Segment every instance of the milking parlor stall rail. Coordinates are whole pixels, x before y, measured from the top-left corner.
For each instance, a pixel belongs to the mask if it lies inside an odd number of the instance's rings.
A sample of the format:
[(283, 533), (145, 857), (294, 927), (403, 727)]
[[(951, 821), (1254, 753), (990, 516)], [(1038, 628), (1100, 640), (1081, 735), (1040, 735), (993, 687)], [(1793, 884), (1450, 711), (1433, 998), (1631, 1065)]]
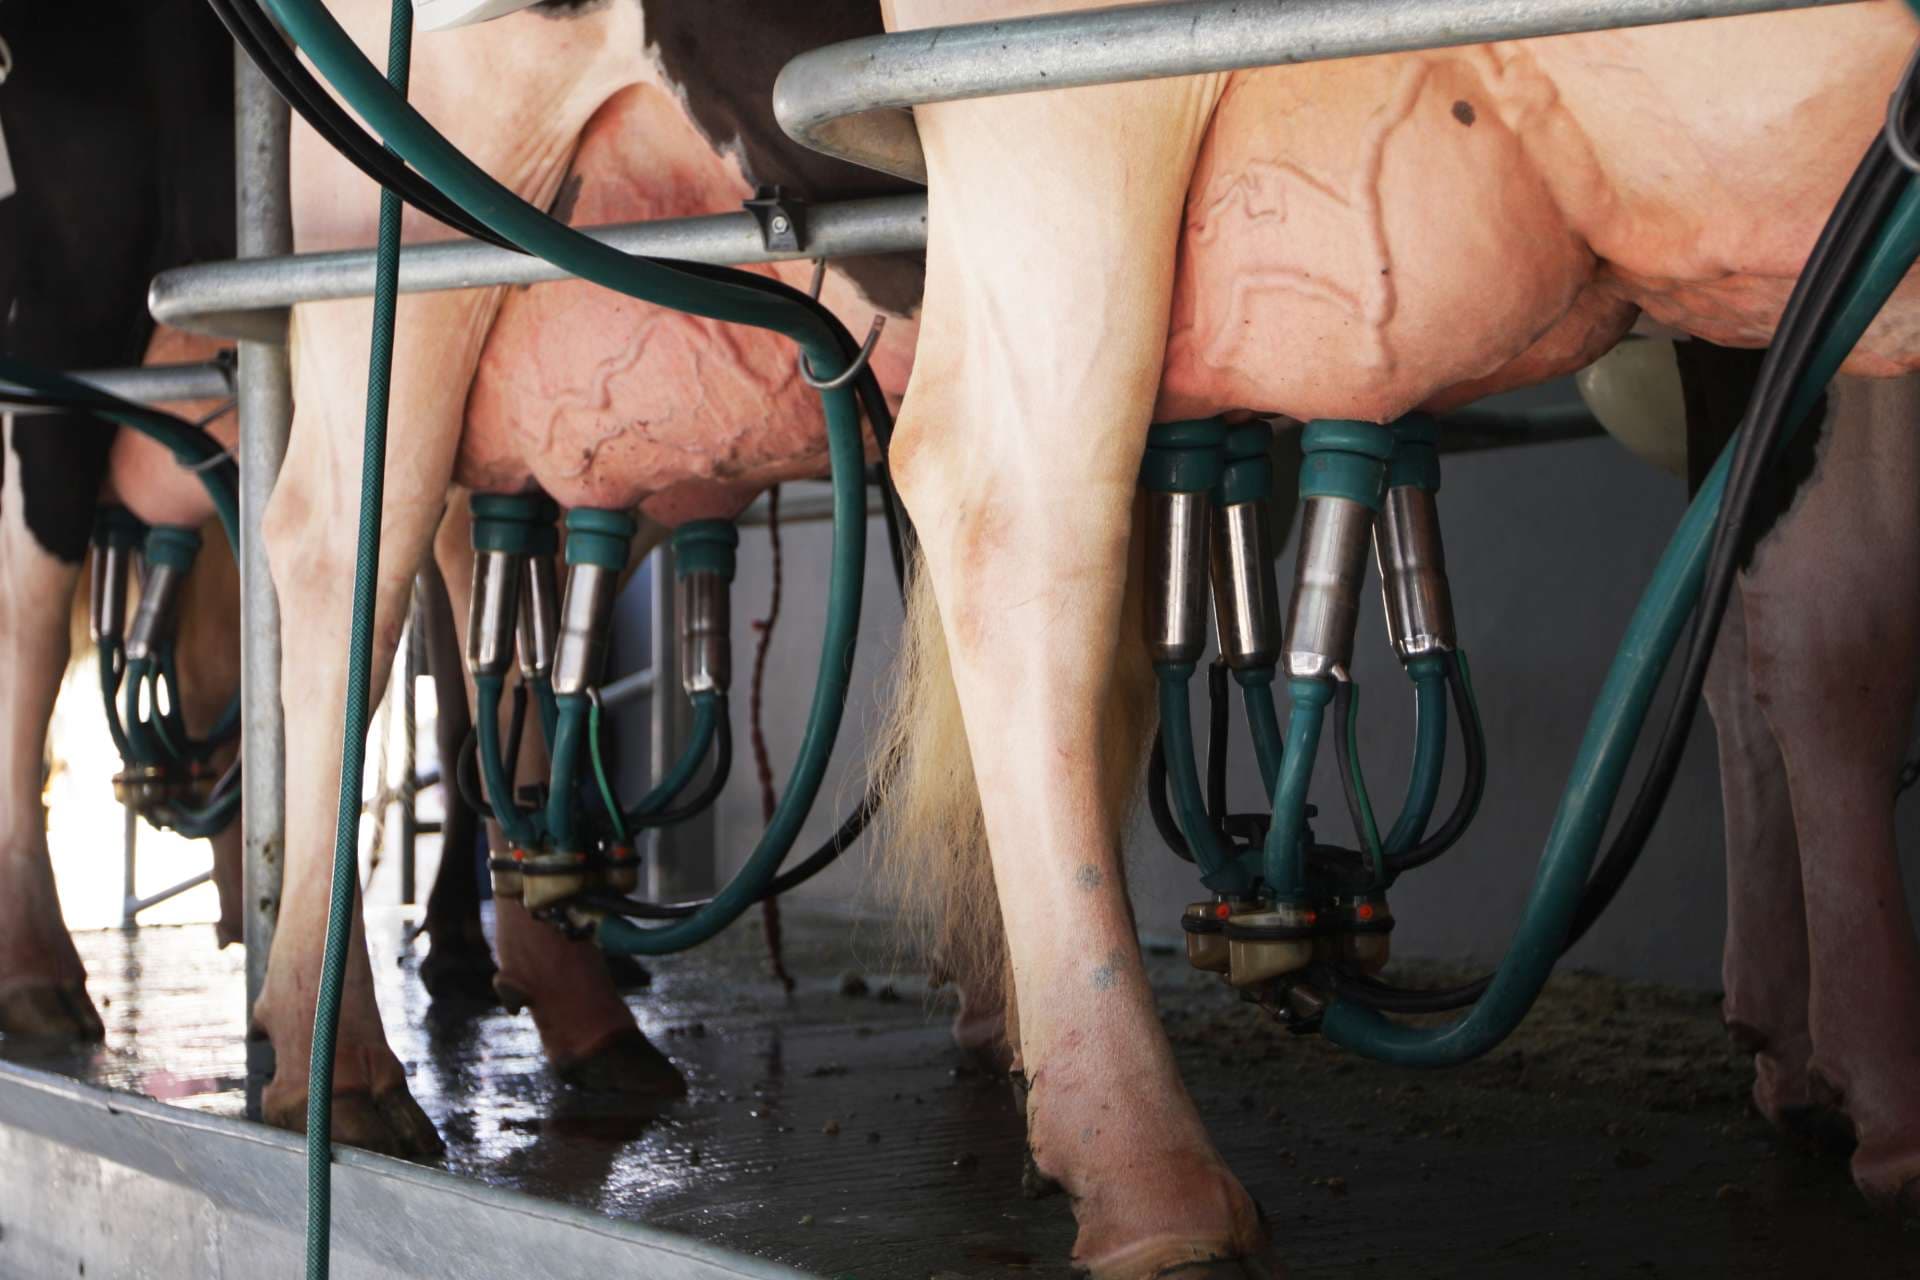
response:
[[(1809, 7), (1849, 0), (1196, 0), (889, 34), (827, 47), (793, 60), (775, 85), (776, 114), (791, 136), (826, 153), (924, 183), (925, 166), (910, 110), (916, 104)], [(371, 296), (375, 274), (372, 251), (292, 255), (287, 109), (241, 55), (236, 83), (239, 259), (170, 270), (153, 281), (149, 306), (155, 319), (178, 328), (240, 339), (236, 386), (241, 429), (243, 698), (247, 902), (248, 999), (258, 992), (277, 902), (284, 819), (277, 607), (261, 553), (260, 518), (285, 449), (292, 405), (284, 344), (286, 308), (301, 302)], [(32, 1094), (31, 1107), (0, 1106), (0, 1145), (41, 1145), (48, 1160), (85, 1163), (116, 1172), (115, 1214), (153, 1222), (247, 1218), (241, 1202), (257, 1202), (257, 1130), (194, 1121), (189, 1140), (209, 1145), (189, 1183), (143, 1176), (169, 1109), (60, 1086), (19, 1068), (0, 1065), (0, 1102)], [(926, 244), (926, 200), (909, 196), (808, 205), (801, 226), (772, 227), (746, 212), (597, 229), (593, 234), (625, 252), (722, 265), (916, 251)], [(619, 1252), (662, 1275), (775, 1274), (658, 1233), (617, 1231), (587, 1214), (550, 1214), (544, 1256), (579, 1259)], [(565, 274), (536, 258), (462, 240), (407, 248), (400, 261), (400, 290), (416, 292), (554, 281)], [(486, 1232), (434, 1231), (435, 1274), (495, 1275), (518, 1267)], [(358, 1152), (343, 1157), (352, 1171), (404, 1180), (424, 1200), (506, 1210), (455, 1180)], [(223, 370), (98, 374), (101, 383), (137, 399), (224, 390)], [(364, 1232), (401, 1213), (413, 1226), (466, 1220), (427, 1205), (371, 1194), (351, 1210)], [(297, 1229), (249, 1238), (256, 1271), (289, 1272), (300, 1255)], [(1466, 414), (1457, 425), (1483, 442), (1520, 439), (1498, 415)], [(1536, 438), (1566, 438), (1593, 430), (1583, 414), (1558, 414)], [(137, 1134), (102, 1142), (104, 1116), (149, 1117)], [(291, 1164), (293, 1139), (270, 1135), (275, 1157)], [(50, 1216), (87, 1232), (86, 1214)], [(288, 1188), (275, 1201), (298, 1202)]]

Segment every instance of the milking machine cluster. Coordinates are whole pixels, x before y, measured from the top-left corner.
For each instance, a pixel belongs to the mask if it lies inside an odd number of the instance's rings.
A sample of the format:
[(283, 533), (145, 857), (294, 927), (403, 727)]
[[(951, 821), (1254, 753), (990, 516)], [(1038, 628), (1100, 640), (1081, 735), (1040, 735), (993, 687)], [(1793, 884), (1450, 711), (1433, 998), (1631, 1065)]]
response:
[[(154, 825), (194, 838), (216, 835), (239, 814), (239, 756), (217, 773), (211, 765), (214, 755), (238, 736), (240, 709), (236, 694), (205, 738), (194, 738), (185, 727), (176, 657), (180, 596), (202, 542), (196, 529), (166, 525), (147, 527), (123, 507), (107, 506), (98, 511), (92, 538), (88, 630), (96, 648), (100, 688), (109, 730), (125, 767), (112, 779), (116, 798)], [(126, 613), (129, 579), (136, 551), (144, 561), (137, 604), (129, 625)]]
[[(1479, 804), (1485, 777), (1485, 748), (1466, 660), (1458, 647), (1435, 496), (1440, 486), (1437, 424), (1413, 414), (1389, 427), (1357, 422), (1317, 422), (1305, 428), (1300, 486), (1301, 538), (1286, 626), (1281, 625), (1273, 575), (1271, 426), (1204, 421), (1161, 424), (1151, 430), (1141, 473), (1147, 512), (1146, 640), (1158, 679), (1161, 725), (1148, 787), (1156, 821), (1173, 851), (1197, 865), (1210, 898), (1188, 905), (1182, 917), (1189, 959), (1300, 1026), (1312, 1025), (1324, 1002), (1313, 980), (1320, 971), (1365, 978), (1385, 967), (1394, 920), (1386, 896), (1397, 875), (1441, 856), (1464, 834)], [(1416, 693), (1416, 751), (1402, 812), (1383, 838), (1359, 766), (1354, 729), (1359, 703), (1350, 668), (1369, 551), (1378, 563), (1389, 633)], [(1360, 848), (1351, 850), (1315, 841), (1307, 792), (1327, 707), (1333, 706), (1342, 781)], [(1272, 815), (1227, 813), (1225, 687), (1228, 676), (1239, 686), (1262, 781), (1274, 804)], [(1190, 729), (1188, 684), (1205, 649), (1211, 611), (1220, 654), (1210, 671), (1209, 779), (1203, 796)], [(1426, 834), (1442, 780), (1450, 688), (1469, 758), (1456, 808), (1431, 837)], [(1275, 707), (1274, 684), (1283, 674), (1292, 707), (1284, 740)]]
[[(600, 695), (616, 588), (627, 563), (636, 524), (625, 512), (582, 508), (567, 513), (565, 596), (557, 594), (553, 562), (560, 549), (556, 505), (540, 496), (480, 495), (473, 502), (474, 565), (466, 660), (477, 690), (474, 756), (485, 796), (474, 801), (499, 822), (509, 848), (491, 862), (494, 893), (585, 932), (607, 914), (647, 913), (647, 905), (627, 899), (640, 883), (634, 840), (640, 831), (683, 821), (709, 806), (727, 779), (732, 756), (727, 700), (731, 676), (730, 589), (739, 534), (728, 520), (701, 520), (682, 525), (673, 536), (681, 680), (695, 713), (690, 741), (656, 786), (631, 807), (621, 805), (605, 766)], [(522, 798), (513, 781), (530, 701), (550, 758), (549, 780)], [(504, 686), (517, 655), (519, 678), (504, 744), (498, 731)], [(709, 755), (714, 763), (697, 795), (686, 792)]]
[[(180, 596), (201, 546), (200, 532), (188, 527), (144, 524), (121, 506), (99, 508), (90, 540), (89, 632), (97, 652), (99, 686), (110, 734), (124, 766), (112, 781), (116, 798), (152, 824), (195, 839), (219, 834), (239, 815), (239, 755), (222, 771), (213, 769), (213, 758), (239, 735), (240, 708), (236, 692), (204, 739), (190, 735), (185, 722), (176, 653)], [(0, 402), (81, 413), (143, 433), (169, 449), (175, 461), (201, 479), (237, 555), (237, 469), (232, 459), (202, 427), (167, 413), (139, 405), (59, 374), (8, 358), (0, 360), (0, 379), (20, 389), (0, 390)], [(136, 560), (142, 562), (137, 602), (130, 621), (126, 607)]]

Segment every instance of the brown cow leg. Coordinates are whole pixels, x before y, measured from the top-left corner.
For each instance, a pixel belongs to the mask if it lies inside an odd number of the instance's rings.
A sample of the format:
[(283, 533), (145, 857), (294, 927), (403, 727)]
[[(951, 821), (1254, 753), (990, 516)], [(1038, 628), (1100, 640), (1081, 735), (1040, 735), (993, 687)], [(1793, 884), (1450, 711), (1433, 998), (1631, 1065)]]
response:
[(494, 959), (481, 926), (479, 869), (475, 854), (480, 818), (462, 798), (456, 779), (459, 756), (472, 724), (459, 637), (446, 587), (436, 564), (430, 561), (421, 568), (419, 618), (426, 642), (427, 664), (436, 692), (436, 741), (445, 800), (440, 863), (426, 906), (422, 931), (429, 937), (431, 950), (420, 966), (420, 976), (433, 1000), (473, 1004), (493, 1004)]
[(1872, 1201), (1920, 1211), (1920, 957), (1896, 862), (1892, 800), (1910, 725), (1920, 647), (1920, 435), (1920, 379), (1895, 382), (1840, 381), (1834, 385), (1832, 421), (1813, 478), (1793, 509), (1757, 551), (1746, 585), (1749, 662), (1754, 688), (1785, 761), (1800, 855), (1809, 947), (1812, 1091), (1843, 1108), (1859, 1141), (1852, 1163), (1855, 1180)]
[(86, 974), (63, 921), (47, 848), (42, 774), (47, 729), (69, 650), (69, 612), (78, 570), (44, 551), (25, 527), (17, 478), (21, 469), (10, 444), (14, 420), (8, 416), (0, 447), (6, 451), (5, 494), (0, 499), (0, 651), (8, 655), (0, 667), (0, 706), (6, 713), (0, 766), (0, 904), (0, 1034), (68, 1041), (101, 1040), (105, 1030), (85, 990)]

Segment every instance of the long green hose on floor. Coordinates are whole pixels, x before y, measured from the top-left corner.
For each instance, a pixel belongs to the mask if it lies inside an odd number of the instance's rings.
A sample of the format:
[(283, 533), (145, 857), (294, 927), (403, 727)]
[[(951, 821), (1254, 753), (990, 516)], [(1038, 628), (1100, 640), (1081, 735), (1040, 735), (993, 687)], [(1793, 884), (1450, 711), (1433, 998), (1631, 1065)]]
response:
[[(337, 817), (327, 928), (311, 1046), (307, 1115), (308, 1217), (306, 1269), (309, 1280), (326, 1280), (330, 1267), (331, 1163), (331, 1108), (336, 1042), (357, 888), (360, 795), (369, 715), (386, 450), (403, 206), (395, 192), (381, 191), (371, 354), (367, 388), (360, 503)], [(409, 73), (412, 25), (412, 0), (392, 0), (387, 79), (397, 93), (405, 95)]]

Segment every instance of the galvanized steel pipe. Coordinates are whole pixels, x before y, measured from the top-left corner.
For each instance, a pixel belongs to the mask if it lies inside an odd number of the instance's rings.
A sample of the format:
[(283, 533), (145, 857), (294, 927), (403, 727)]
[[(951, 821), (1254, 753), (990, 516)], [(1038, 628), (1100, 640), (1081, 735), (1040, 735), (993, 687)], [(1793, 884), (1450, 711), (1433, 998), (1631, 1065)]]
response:
[(915, 105), (1508, 40), (1847, 3), (1853, 0), (1195, 0), (1186, 2), (1074, 11), (1002, 21), (927, 28), (841, 42), (796, 57), (784, 68), (774, 87), (774, 114), (791, 137), (814, 150), (917, 182), (926, 182), (925, 160), (909, 108)]
[[(196, 264), (159, 273), (149, 287), (149, 308), (155, 320), (187, 331), (283, 343), (287, 308), (295, 303), (371, 297), (374, 279), (374, 252), (362, 249)], [(924, 250), (927, 204), (923, 196), (908, 195), (819, 204), (808, 208), (806, 245), (799, 251), (769, 251), (754, 216), (744, 212), (580, 229), (584, 233), (626, 253), (713, 265), (737, 265), (812, 258), (836, 258)], [(401, 256), (399, 290), (404, 293), (529, 284), (572, 278), (566, 272), (539, 257), (464, 239), (406, 247)]]

